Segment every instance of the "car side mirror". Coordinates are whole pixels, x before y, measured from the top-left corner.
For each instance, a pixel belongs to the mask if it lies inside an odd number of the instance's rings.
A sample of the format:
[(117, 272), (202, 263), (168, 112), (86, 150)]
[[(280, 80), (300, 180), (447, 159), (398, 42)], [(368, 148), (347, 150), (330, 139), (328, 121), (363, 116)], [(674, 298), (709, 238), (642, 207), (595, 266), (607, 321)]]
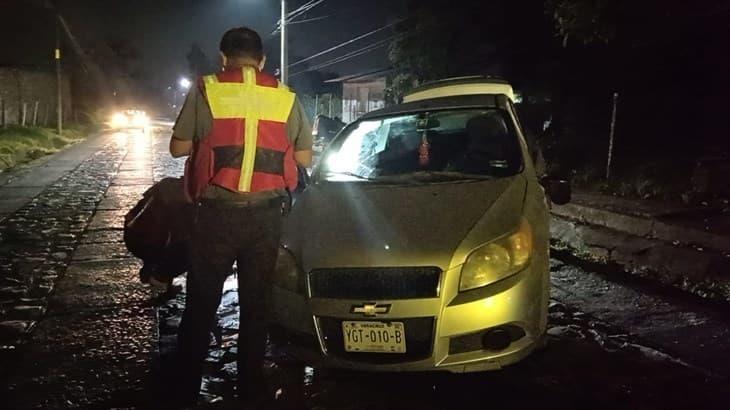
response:
[(571, 201), (572, 191), (570, 183), (565, 180), (548, 178), (544, 178), (541, 182), (545, 189), (547, 195), (551, 202), (557, 205), (565, 205)]

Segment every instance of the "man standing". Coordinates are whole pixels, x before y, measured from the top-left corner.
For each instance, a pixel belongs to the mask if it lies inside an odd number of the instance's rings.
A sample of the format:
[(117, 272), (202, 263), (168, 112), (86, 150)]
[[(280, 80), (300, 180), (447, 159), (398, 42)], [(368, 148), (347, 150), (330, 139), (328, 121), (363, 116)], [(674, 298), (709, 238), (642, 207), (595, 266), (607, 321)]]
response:
[(238, 273), (240, 316), (238, 358), (238, 394), (241, 399), (250, 402), (260, 400), (266, 392), (263, 369), (266, 334), (266, 315), (269, 298), (265, 283), (275, 266), (279, 246), (282, 210), (288, 191), (297, 186), (297, 165), (310, 166), (312, 159), (312, 131), (294, 93), (271, 76), (261, 71), (265, 62), (261, 38), (255, 31), (244, 27), (229, 30), (222, 38), (220, 48), (224, 68), (220, 73), (203, 77), (189, 94), (177, 121), (170, 144), (170, 152), (175, 157), (189, 155), (185, 172), (186, 193), (198, 206), (191, 241), (191, 268), (188, 274), (186, 304), (178, 338), (178, 353), (180, 362), (178, 391), (184, 392), (184, 400), (195, 400), (199, 392), (203, 361), (206, 355), (224, 282), (235, 262)]

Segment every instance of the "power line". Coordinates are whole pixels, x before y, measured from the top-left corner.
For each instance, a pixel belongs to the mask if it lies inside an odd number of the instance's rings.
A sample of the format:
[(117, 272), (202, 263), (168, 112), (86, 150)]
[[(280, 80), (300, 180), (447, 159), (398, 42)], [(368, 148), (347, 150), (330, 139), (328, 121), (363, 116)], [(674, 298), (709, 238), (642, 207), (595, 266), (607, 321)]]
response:
[(405, 19), (401, 19), (394, 22), (361, 35), (342, 43), (308, 57), (304, 58), (289, 65), (289, 67), (293, 67), (321, 56), (351, 44), (362, 39), (382, 31), (399, 23)]
[(315, 17), (303, 20), (299, 20), (287, 23), (289, 24), (287, 25), (293, 25), (302, 23), (306, 23), (326, 19), (332, 17), (332, 15), (325, 15), (327, 16), (323, 16)]
[[(289, 77), (293, 77), (307, 72), (314, 71), (349, 60), (373, 51), (382, 47), (395, 40), (399, 40), (416, 35), (416, 32), (411, 31), (409, 32), (399, 33), (356, 50), (350, 52), (325, 62), (294, 73)], [(298, 61), (288, 66), (289, 67), (312, 59), (358, 40), (366, 36), (371, 35), (378, 31), (407, 20), (407, 18), (403, 18), (385, 26), (336, 46), (307, 58)], [(442, 23), (435, 26), (440, 27), (445, 25)]]
[(366, 54), (384, 46), (386, 44), (382, 44), (377, 46), (351, 54), (321, 65), (300, 71), (290, 75), (290, 78), (309, 72), (316, 71), (326, 67), (332, 66), (359, 56)]
[[(350, 52), (343, 55), (317, 65), (313, 66), (290, 75), (290, 77), (302, 74), (307, 72), (314, 71), (333, 65), (337, 64), (368, 53), (385, 46), (392, 41), (400, 40), (415, 35), (415, 32), (407, 32), (403, 33), (399, 33), (356, 50)], [(392, 24), (396, 24), (406, 19), (402, 19)]]
[[(287, 14), (286, 23), (291, 24), (295, 22), (295, 18), (302, 15), (306, 13), (315, 7), (323, 3), (326, 0), (310, 0), (310, 1), (301, 6), (295, 10), (290, 12)], [(272, 31), (271, 36), (275, 35), (280, 32), (281, 26), (281, 19), (279, 19), (276, 24), (276, 28)]]
[[(323, 20), (329, 18), (333, 17), (333, 15), (325, 15), (327, 16), (322, 16), (310, 18), (309, 19), (292, 21), (287, 23), (287, 26), (296, 25), (302, 23), (306, 23)], [(280, 28), (278, 26), (275, 30), (270, 33), (272, 37), (276, 35), (280, 32)]]
[(307, 12), (324, 2), (326, 0), (312, 0), (287, 15), (287, 22), (291, 21), (295, 18)]
[(290, 78), (307, 72), (314, 71), (340, 63), (376, 50), (385, 46), (391, 41), (398, 36), (392, 36), (392, 37), (382, 40), (359, 49), (355, 50), (333, 59), (290, 75)]

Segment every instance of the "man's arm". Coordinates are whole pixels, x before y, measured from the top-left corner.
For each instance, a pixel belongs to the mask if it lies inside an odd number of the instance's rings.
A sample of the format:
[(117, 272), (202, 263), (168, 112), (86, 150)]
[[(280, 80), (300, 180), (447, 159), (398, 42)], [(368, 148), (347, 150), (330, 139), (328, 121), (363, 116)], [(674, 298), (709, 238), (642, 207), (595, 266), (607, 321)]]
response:
[(198, 122), (200, 116), (198, 112), (198, 104), (202, 101), (199, 89), (195, 87), (190, 90), (187, 96), (173, 129), (173, 134), (170, 141), (169, 150), (172, 156), (176, 158), (190, 155), (193, 147), (193, 142), (200, 124)]
[(311, 149), (310, 150), (296, 151), (294, 152), (294, 156), (297, 163), (298, 164), (306, 168), (311, 167), (313, 160), (313, 153)]
[(312, 146), (313, 144), (312, 130), (303, 108), (297, 98), (287, 123), (288, 134), (294, 148), (294, 156), (298, 165), (305, 167), (311, 167), (313, 160)]
[(176, 135), (173, 135), (170, 141), (169, 149), (172, 157), (177, 158), (189, 155), (191, 154), (193, 143), (191, 140), (185, 140), (177, 138)]

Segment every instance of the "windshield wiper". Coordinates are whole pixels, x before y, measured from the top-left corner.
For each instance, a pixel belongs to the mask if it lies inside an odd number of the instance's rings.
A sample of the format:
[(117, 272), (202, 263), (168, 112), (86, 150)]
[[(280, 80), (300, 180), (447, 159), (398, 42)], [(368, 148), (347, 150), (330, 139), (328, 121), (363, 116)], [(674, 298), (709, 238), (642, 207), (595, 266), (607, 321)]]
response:
[(418, 180), (425, 180), (429, 182), (467, 181), (482, 180), (490, 180), (494, 178), (492, 176), (480, 174), (473, 174), (454, 171), (420, 171), (412, 173), (400, 175), (405, 178), (412, 178)]

